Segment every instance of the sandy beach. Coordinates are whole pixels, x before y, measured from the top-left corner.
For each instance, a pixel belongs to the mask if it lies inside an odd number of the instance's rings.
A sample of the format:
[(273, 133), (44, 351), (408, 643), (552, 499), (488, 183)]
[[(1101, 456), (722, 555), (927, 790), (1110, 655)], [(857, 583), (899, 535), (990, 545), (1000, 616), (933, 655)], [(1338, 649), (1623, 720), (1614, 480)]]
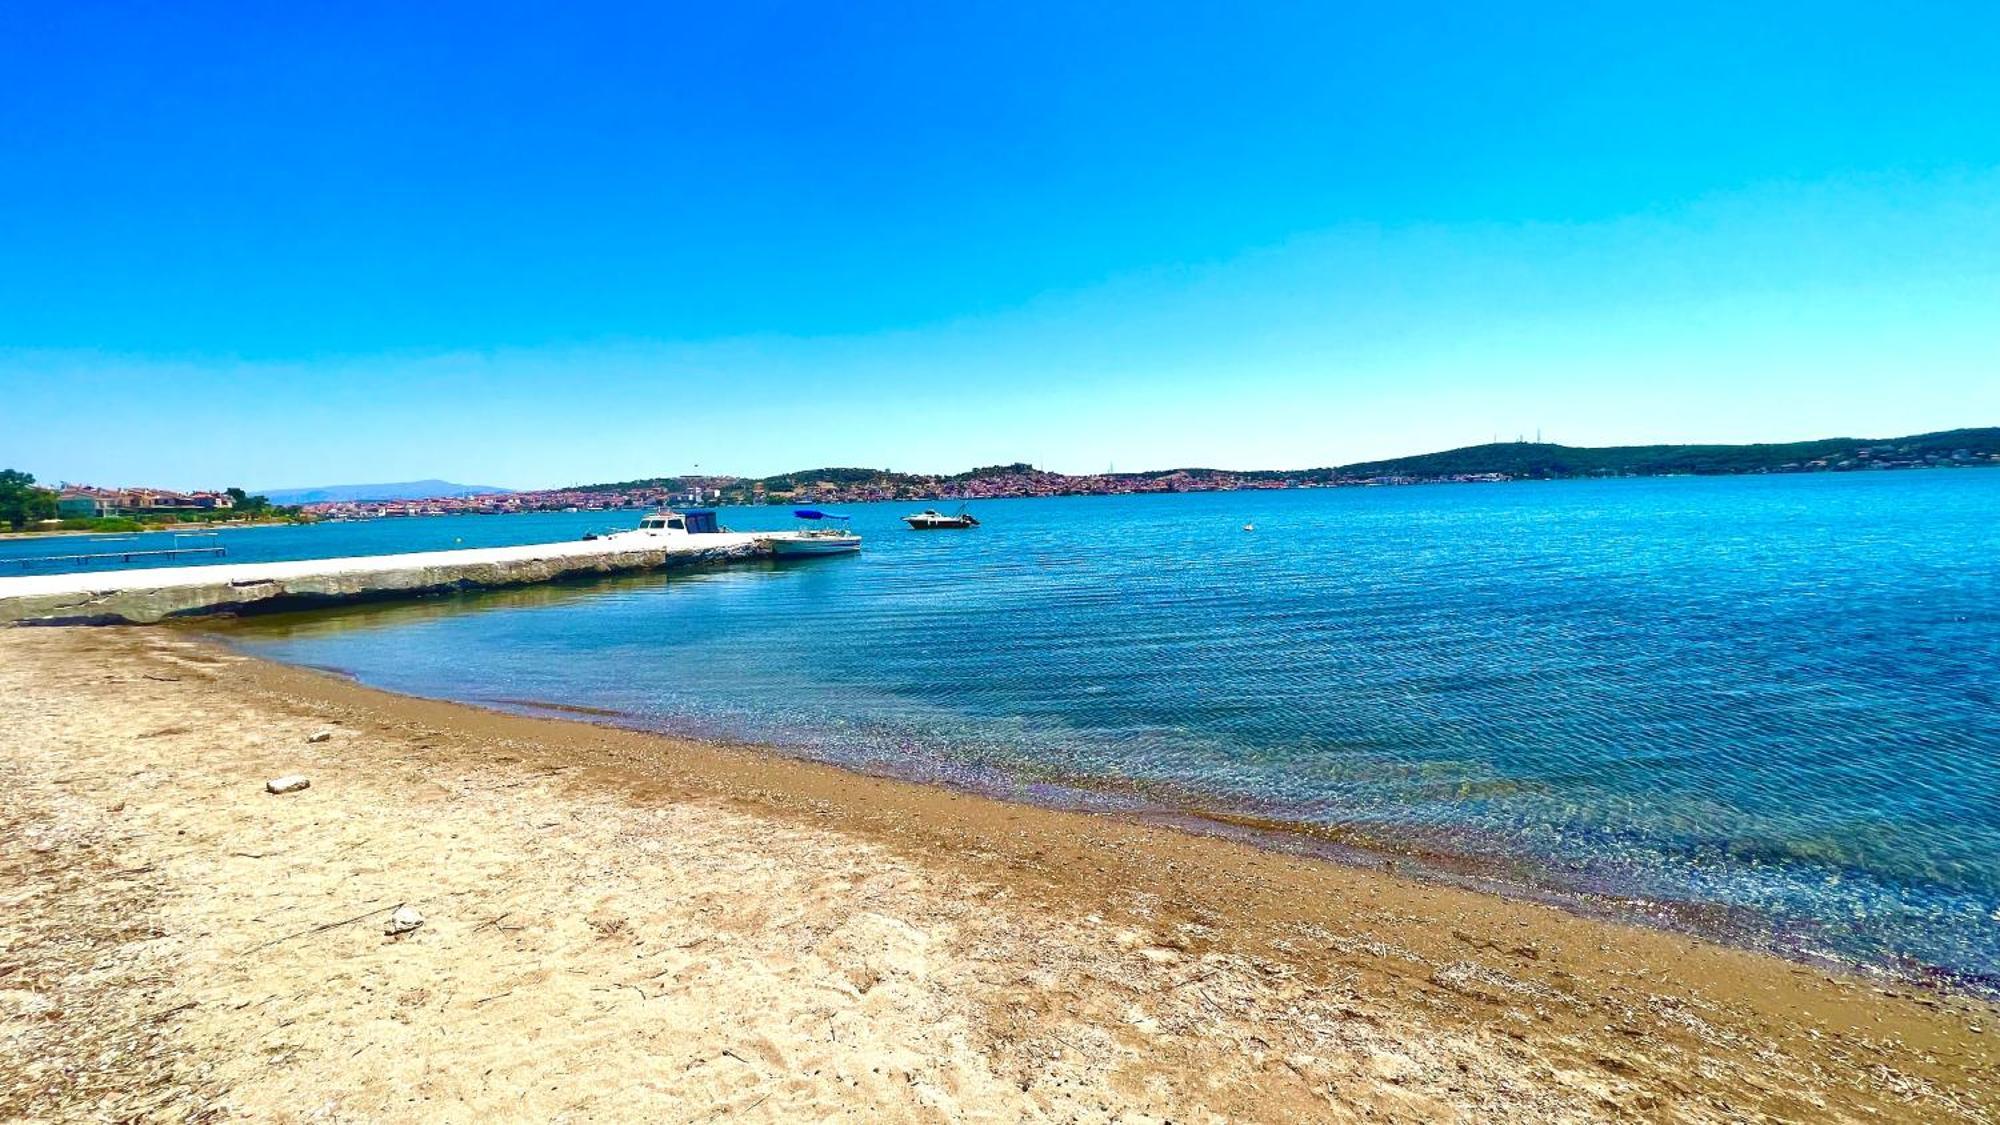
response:
[[(1179, 1121), (1992, 1120), (2000, 1111), (2000, 1013), (1978, 1000), (1818, 969), (1669, 934), (1115, 818), (1018, 806), (731, 748), (393, 696), (319, 673), (257, 662), (182, 630), (6, 629), (0, 642), (0, 1120), (591, 1121)], [(399, 905), (422, 913), (415, 931), (384, 933)], [(265, 781), (296, 772), (310, 788), (270, 796)]]

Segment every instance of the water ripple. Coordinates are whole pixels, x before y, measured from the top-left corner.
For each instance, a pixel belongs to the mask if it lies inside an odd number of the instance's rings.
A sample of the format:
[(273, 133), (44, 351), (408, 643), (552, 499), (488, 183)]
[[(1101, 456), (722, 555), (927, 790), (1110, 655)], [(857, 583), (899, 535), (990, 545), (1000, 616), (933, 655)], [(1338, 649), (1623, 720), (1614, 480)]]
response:
[[(287, 660), (342, 667), (397, 690), (473, 699), (538, 699), (616, 709), (640, 725), (766, 741), (855, 766), (979, 784), (1083, 784), (1360, 832), (1503, 863), (1546, 886), (1647, 898), (1749, 920), (1756, 941), (2000, 977), (2000, 472), (1966, 472), (994, 502), (970, 534), (908, 534), (887, 505), (852, 508), (869, 547), (860, 558), (611, 584), (556, 596), (472, 597), (398, 609), (265, 622), (245, 642)], [(740, 512), (724, 517), (740, 527), (776, 513)]]

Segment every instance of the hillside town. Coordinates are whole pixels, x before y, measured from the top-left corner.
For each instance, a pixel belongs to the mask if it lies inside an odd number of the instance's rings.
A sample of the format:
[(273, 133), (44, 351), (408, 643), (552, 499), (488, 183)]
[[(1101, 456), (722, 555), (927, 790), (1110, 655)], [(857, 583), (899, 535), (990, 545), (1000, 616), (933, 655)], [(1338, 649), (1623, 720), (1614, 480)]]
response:
[(689, 476), (422, 500), (321, 502), (303, 506), (314, 519), (348, 519), (577, 510), (619, 510), (674, 506), (964, 501), (1022, 498), (1399, 486), (1442, 483), (1485, 484), (1584, 477), (1877, 471), (2000, 466), (2000, 431), (1979, 431), (1979, 443), (1968, 445), (1857, 444), (1825, 456), (1776, 460), (1778, 447), (1763, 447), (1763, 463), (1744, 464), (1723, 460), (1711, 448), (1736, 456), (1761, 447), (1657, 447), (1653, 461), (1605, 462), (1601, 456), (1618, 450), (1584, 450), (1533, 442), (1511, 443), (1364, 465), (1285, 472), (1184, 469), (1145, 473), (1062, 474), (1019, 463), (948, 475), (905, 474), (872, 469), (828, 468), (754, 479), (725, 476)]
[[(528, 511), (615, 510), (711, 504), (824, 504), (887, 501), (964, 501), (1038, 497), (1267, 490), (1415, 482), (1392, 478), (1326, 481), (1298, 477), (1187, 469), (1157, 474), (1108, 474), (1073, 476), (1014, 465), (950, 477), (895, 474), (862, 470), (825, 470), (754, 480), (723, 476), (687, 477), (548, 490), (513, 492), (420, 500), (323, 502), (303, 506), (313, 517), (334, 520), (462, 514), (503, 514)], [(1469, 482), (1505, 480), (1495, 474), (1460, 474), (1449, 479)]]
[(74, 483), (33, 487), (49, 520), (133, 519), (151, 521), (230, 519), (251, 514), (307, 520), (342, 520), (553, 511), (613, 511), (676, 506), (968, 501), (1020, 498), (1398, 486), (1445, 483), (1483, 484), (1590, 477), (1897, 471), (2000, 466), (2000, 427), (1873, 442), (1839, 439), (1768, 446), (1679, 446), (1580, 448), (1537, 442), (1501, 443), (1344, 467), (1289, 471), (1232, 471), (1192, 468), (1136, 473), (1062, 474), (1019, 462), (948, 475), (903, 473), (861, 468), (824, 468), (755, 479), (715, 475), (668, 477), (530, 491), (500, 491), (424, 499), (319, 501), (281, 509), (235, 488), (184, 492), (150, 487), (103, 488)]
[(164, 515), (185, 512), (229, 511), (236, 508), (238, 497), (227, 490), (185, 492), (156, 488), (101, 488), (89, 485), (65, 483), (55, 490), (56, 517), (64, 519), (112, 518), (122, 516)]
[(153, 487), (105, 487), (67, 482), (52, 486), (37, 483), (32, 474), (14, 469), (0, 469), (0, 528), (9, 535), (60, 532), (134, 531), (180, 524), (262, 523), (308, 519), (298, 508), (274, 505), (265, 497), (234, 488), (185, 491)]

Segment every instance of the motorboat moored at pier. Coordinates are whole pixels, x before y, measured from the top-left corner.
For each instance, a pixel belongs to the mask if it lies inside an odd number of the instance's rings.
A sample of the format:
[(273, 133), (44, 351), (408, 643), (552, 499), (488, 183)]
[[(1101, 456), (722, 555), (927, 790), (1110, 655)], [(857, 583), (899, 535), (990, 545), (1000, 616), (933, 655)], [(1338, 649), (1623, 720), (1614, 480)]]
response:
[(641, 519), (637, 528), (605, 533), (590, 532), (583, 536), (585, 540), (676, 538), (694, 535), (719, 534), (727, 531), (719, 525), (716, 512), (711, 509), (663, 510), (646, 513)]
[[(793, 514), (804, 525), (800, 531), (771, 537), (768, 542), (774, 555), (779, 558), (811, 557), (860, 551), (862, 538), (844, 527), (849, 517), (811, 509), (796, 509)], [(825, 521), (833, 521), (837, 526), (825, 525)]]

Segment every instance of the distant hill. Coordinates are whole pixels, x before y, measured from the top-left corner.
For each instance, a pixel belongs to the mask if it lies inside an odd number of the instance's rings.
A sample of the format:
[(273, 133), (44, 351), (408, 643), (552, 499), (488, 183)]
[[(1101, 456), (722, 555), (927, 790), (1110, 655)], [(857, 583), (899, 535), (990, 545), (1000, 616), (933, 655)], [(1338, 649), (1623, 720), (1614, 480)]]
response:
[(1884, 439), (1833, 438), (1791, 443), (1732, 445), (1667, 445), (1589, 448), (1525, 442), (1484, 444), (1447, 451), (1343, 466), (1336, 470), (1342, 478), (1400, 476), (1427, 478), (1499, 473), (1514, 478), (1547, 479), (1612, 475), (1704, 475), (1869, 468), (1872, 463), (1900, 466), (1949, 461), (1958, 453), (1983, 458), (2000, 451), (2000, 427), (1985, 427)]
[(433, 499), (508, 493), (513, 490), (488, 486), (468, 485), (433, 479), (397, 483), (332, 485), (303, 488), (273, 489), (262, 492), (275, 504), (290, 505), (329, 502), (360, 502)]
[(988, 466), (950, 475), (911, 474), (852, 467), (828, 467), (759, 478), (659, 478), (578, 487), (584, 491), (620, 491), (642, 487), (677, 491), (694, 486), (719, 491), (722, 503), (749, 503), (804, 495), (832, 501), (934, 496), (1057, 495), (1124, 491), (1180, 491), (1293, 484), (1357, 484), (1380, 480), (1439, 481), (1469, 478), (1554, 479), (1606, 476), (1704, 475), (1844, 471), (2000, 464), (2000, 426), (1881, 439), (1834, 438), (1791, 443), (1732, 445), (1665, 445), (1587, 448), (1535, 442), (1493, 443), (1433, 453), (1332, 467), (1290, 470), (1227, 470), (1191, 468), (1070, 476), (1038, 470), (1025, 463)]

